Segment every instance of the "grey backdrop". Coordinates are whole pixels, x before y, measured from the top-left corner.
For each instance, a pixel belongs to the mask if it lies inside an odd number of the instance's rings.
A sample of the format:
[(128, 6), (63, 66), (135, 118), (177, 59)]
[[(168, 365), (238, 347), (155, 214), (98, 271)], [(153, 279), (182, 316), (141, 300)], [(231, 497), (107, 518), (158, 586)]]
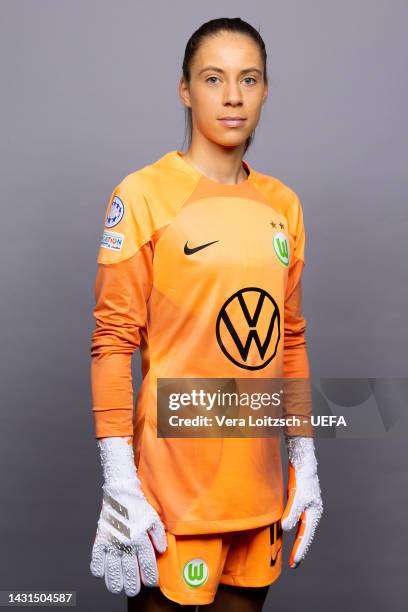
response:
[[(2, 240), (1, 379), (0, 589), (76, 589), (79, 610), (124, 610), (124, 597), (111, 595), (89, 572), (90, 553), (100, 509), (101, 477), (90, 406), (89, 355), (96, 259), (106, 204), (114, 185), (128, 173), (183, 145), (184, 117), (177, 91), (182, 56), (188, 36), (204, 21), (219, 16), (240, 16), (261, 29), (269, 54), (270, 97), (247, 160), (259, 170), (280, 177), (297, 191), (303, 202), (307, 235), (304, 303), (313, 376), (406, 376), (407, 370), (407, 118), (407, 2), (403, 0), (309, 0), (188, 2), (104, 0), (4, 0), (0, 3)], [(289, 537), (286, 541), (284, 574), (269, 592), (266, 609), (275, 611), (405, 609), (407, 572), (406, 511), (408, 504), (406, 440), (318, 440), (319, 467), (326, 511), (307, 560), (295, 573), (288, 569)], [(136, 388), (140, 381), (137, 357), (134, 364)]]

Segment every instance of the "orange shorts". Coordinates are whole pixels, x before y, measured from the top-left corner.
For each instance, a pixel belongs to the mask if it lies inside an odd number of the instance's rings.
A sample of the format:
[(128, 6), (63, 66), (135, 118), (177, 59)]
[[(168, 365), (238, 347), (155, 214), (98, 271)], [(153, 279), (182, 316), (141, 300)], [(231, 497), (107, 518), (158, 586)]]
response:
[(168, 547), (164, 553), (156, 555), (159, 575), (159, 588), (167, 598), (184, 605), (208, 604), (213, 602), (219, 583), (224, 584), (249, 587), (259, 587), (269, 585), (279, 577), (282, 569), (282, 532), (280, 520), (273, 524), (243, 531), (200, 535), (175, 535), (167, 532)]

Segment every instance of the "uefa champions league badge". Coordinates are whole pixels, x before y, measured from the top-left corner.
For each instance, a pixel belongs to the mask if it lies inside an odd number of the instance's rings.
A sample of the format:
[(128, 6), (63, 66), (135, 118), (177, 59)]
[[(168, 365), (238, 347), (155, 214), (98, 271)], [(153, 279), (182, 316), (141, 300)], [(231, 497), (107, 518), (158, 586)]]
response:
[(122, 200), (117, 196), (115, 196), (112, 201), (110, 209), (105, 222), (105, 228), (111, 228), (115, 226), (120, 222), (123, 217), (124, 213), (124, 204)]

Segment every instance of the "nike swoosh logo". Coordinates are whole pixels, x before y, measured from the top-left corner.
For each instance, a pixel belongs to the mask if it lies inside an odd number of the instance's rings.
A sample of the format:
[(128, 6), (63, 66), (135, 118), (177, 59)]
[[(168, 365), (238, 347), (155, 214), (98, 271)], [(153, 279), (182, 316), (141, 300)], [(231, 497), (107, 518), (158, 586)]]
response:
[(282, 546), (281, 546), (276, 553), (275, 557), (274, 559), (271, 555), (271, 562), (270, 564), (272, 567), (275, 566), (278, 556), (281, 550)]
[(186, 255), (190, 255), (219, 241), (217, 240), (192, 248), (188, 247), (187, 241), (184, 247), (184, 252)]

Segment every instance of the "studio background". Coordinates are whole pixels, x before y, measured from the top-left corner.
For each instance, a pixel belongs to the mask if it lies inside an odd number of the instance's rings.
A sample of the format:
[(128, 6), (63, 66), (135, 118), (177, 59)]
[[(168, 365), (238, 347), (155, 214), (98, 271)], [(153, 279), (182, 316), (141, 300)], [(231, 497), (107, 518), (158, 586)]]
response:
[[(89, 377), (96, 259), (107, 202), (114, 186), (125, 176), (169, 151), (183, 148), (184, 114), (177, 90), (185, 44), (193, 31), (205, 21), (217, 17), (241, 17), (260, 30), (267, 46), (270, 92), (254, 141), (245, 158), (258, 170), (280, 178), (297, 192), (303, 203), (307, 241), (303, 291), (309, 353), (314, 377), (398, 377), (407, 375), (407, 156), (407, 39), (408, 3), (403, 0), (308, 0), (186, 2), (119, 0), (2, 0), (0, 6), (1, 119), (0, 164), (2, 194), (1, 293), (0, 540), (0, 590), (76, 590), (79, 610), (125, 610), (124, 597), (111, 595), (88, 569), (100, 509), (102, 476), (94, 434)], [(405, 516), (408, 501), (406, 440), (387, 437), (364, 440), (316, 440), (325, 513), (304, 565), (294, 572), (286, 565), (294, 533), (286, 537), (283, 575), (270, 589), (265, 609), (283, 612), (301, 609), (336, 612), (378, 609), (405, 610), (407, 559)], [(140, 382), (139, 356), (134, 359), (135, 392)]]

